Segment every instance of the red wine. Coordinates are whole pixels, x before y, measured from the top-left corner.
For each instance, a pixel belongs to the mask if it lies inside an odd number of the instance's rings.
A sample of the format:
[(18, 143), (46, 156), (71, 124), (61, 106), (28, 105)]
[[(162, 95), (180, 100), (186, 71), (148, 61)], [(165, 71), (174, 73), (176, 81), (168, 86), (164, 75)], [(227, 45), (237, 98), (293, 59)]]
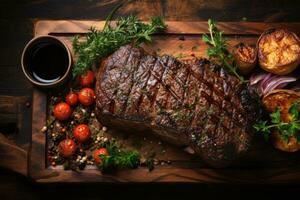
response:
[(59, 44), (51, 43), (42, 43), (32, 50), (32, 52), (31, 56), (29, 60), (29, 64), (32, 77), (38, 81), (39, 82), (45, 83), (49, 83), (54, 82), (60, 79), (66, 72), (68, 68), (68, 65), (69, 61), (68, 54), (64, 47)]

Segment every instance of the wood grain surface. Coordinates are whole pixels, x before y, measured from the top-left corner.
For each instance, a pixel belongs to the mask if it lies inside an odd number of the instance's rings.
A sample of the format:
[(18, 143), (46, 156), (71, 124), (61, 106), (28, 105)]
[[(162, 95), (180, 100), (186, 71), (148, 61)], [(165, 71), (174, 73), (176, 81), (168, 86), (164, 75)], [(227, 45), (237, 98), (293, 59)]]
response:
[[(24, 0), (20, 1), (10, 0), (2, 0), (0, 4), (0, 34), (1, 38), (0, 53), (0, 72), (1, 76), (0, 83), (0, 96), (15, 98), (24, 97), (31, 103), (33, 88), (22, 73), (20, 65), (20, 55), (24, 46), (33, 36), (33, 23), (40, 19), (59, 19), (104, 20), (108, 14), (120, 1), (116, 0), (71, 0), (50, 1), (46, 0)], [(28, 182), (28, 179), (6, 170), (0, 169), (0, 199), (46, 199), (54, 199), (57, 195), (74, 199), (105, 199), (113, 197), (122, 198), (126, 196), (134, 199), (138, 198), (151, 199), (159, 197), (164, 198), (172, 197), (174, 199), (190, 198), (200, 194), (201, 198), (222, 198), (229, 195), (231, 199), (240, 199), (240, 194), (246, 199), (251, 199), (259, 197), (267, 199), (281, 196), (285, 198), (298, 192), (298, 185), (272, 187), (264, 185), (263, 187), (238, 185), (204, 186), (181, 185), (177, 187), (171, 185), (154, 187), (144, 185), (132, 187), (120, 186), (109, 187), (90, 186), (81, 191), (81, 186), (70, 186), (36, 187)], [(188, 21), (204, 21), (212, 17), (219, 21), (227, 21), (238, 22), (242, 21), (257, 22), (299, 22), (300, 12), (300, 3), (296, 0), (245, 0), (241, 1), (235, 0), (188, 0), (184, 1), (174, 0), (135, 0), (122, 7), (115, 16), (124, 16), (132, 14), (138, 15), (142, 20), (148, 20), (150, 16), (160, 14), (167, 20)], [(28, 106), (21, 106), (19, 112), (22, 118), (17, 118), (15, 114), (4, 112), (0, 109), (0, 114), (8, 121), (14, 121), (11, 125), (1, 124), (1, 132), (24, 150), (27, 151), (31, 138), (31, 127), (32, 105)], [(22, 130), (16, 130), (17, 124), (21, 124)], [(294, 163), (285, 164), (289, 166)], [(133, 193), (138, 195), (132, 196)]]
[[(94, 166), (89, 166), (80, 173), (69, 171), (64, 171), (61, 166), (55, 167), (49, 167), (46, 162), (47, 143), (45, 134), (40, 131), (46, 121), (47, 105), (46, 92), (34, 89), (33, 98), (32, 143), (30, 155), (29, 176), (38, 182), (152, 182), (184, 182), (213, 183), (296, 183), (300, 182), (300, 170), (297, 169), (300, 162), (300, 158), (299, 153), (291, 154), (287, 154), (276, 150), (260, 138), (256, 138), (254, 145), (249, 153), (231, 167), (224, 169), (212, 169), (205, 165), (200, 159), (196, 159), (187, 154), (183, 153), (181, 149), (166, 144), (164, 155), (157, 155), (157, 159), (166, 159), (171, 161), (172, 165), (156, 166), (154, 171), (150, 172), (145, 168), (142, 167), (134, 170), (121, 170), (113, 174), (101, 174)], [(201, 41), (201, 34), (207, 33), (207, 22), (185, 22), (167, 21), (168, 27), (165, 33), (154, 36), (152, 43), (143, 45), (143, 48), (150, 53), (163, 54), (167, 54), (175, 56), (179, 59), (188, 59), (194, 56), (205, 57), (207, 45)], [(41, 35), (50, 34), (58, 37), (65, 42), (71, 48), (72, 37), (76, 34), (84, 34), (88, 31), (90, 26), (94, 26), (99, 29), (103, 28), (104, 21), (60, 21), (38, 21), (35, 26), (35, 35)], [(268, 28), (275, 27), (282, 27), (283, 23), (220, 22), (219, 26), (224, 32), (228, 38), (229, 47), (232, 47), (240, 42), (251, 44), (255, 44), (260, 34)], [(284, 25), (292, 29), (297, 33), (300, 34), (300, 23), (289, 23)], [(159, 152), (159, 145), (155, 145), (145, 142), (143, 147)], [(155, 139), (151, 139), (151, 143), (157, 144), (159, 140)], [(129, 145), (132, 142), (130, 138), (126, 141)], [(144, 136), (139, 136), (138, 140), (142, 141)], [(110, 134), (115, 134), (113, 129)]]

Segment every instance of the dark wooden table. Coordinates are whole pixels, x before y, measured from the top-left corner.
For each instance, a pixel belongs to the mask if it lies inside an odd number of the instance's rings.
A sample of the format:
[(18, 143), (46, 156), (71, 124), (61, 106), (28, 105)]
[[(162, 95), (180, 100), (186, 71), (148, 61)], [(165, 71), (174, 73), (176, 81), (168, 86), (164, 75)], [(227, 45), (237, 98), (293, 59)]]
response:
[[(28, 148), (31, 135), (31, 113), (32, 85), (26, 80), (21, 71), (20, 64), (20, 54), (26, 42), (32, 38), (33, 22), (38, 19), (104, 19), (107, 15), (120, 1), (114, 0), (18, 0), (1, 0), (0, 5), (0, 36), (1, 40), (0, 51), (0, 133), (4, 134), (8, 141), (15, 143), (26, 152)], [(0, 167), (0, 199), (54, 199), (57, 195), (66, 197), (90, 199), (97, 198), (119, 198), (129, 197), (147, 199), (158, 197), (166, 198), (171, 196), (175, 198), (190, 198), (194, 195), (204, 198), (222, 197), (229, 194), (233, 197), (245, 196), (251, 198), (258, 196), (253, 191), (260, 193), (260, 197), (268, 197), (282, 195), (286, 197), (291, 194), (297, 194), (298, 186), (249, 186), (233, 185), (229, 186), (219, 185), (99, 185), (35, 185), (27, 178)], [(300, 22), (300, 3), (295, 0), (214, 0), (149, 0), (145, 1), (135, 0), (126, 4), (118, 11), (117, 15), (122, 16), (134, 14), (145, 20), (154, 15), (162, 15), (168, 20), (181, 20), (185, 21), (202, 20), (213, 18), (219, 21), (257, 21), (280, 22)]]

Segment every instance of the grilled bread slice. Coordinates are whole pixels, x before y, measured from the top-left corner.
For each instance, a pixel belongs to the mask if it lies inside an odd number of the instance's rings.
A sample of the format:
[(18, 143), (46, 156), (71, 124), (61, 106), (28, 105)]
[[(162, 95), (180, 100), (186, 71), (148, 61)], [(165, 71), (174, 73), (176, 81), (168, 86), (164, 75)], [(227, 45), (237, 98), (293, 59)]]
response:
[(246, 44), (244, 43), (240, 43), (236, 45), (233, 50), (233, 55), (238, 66), (240, 72), (245, 75), (246, 74), (247, 74), (256, 66), (257, 60), (257, 51), (255, 46)]
[(269, 29), (263, 33), (260, 37), (258, 41), (258, 57), (261, 68), (269, 72), (280, 75), (285, 75), (293, 71), (300, 63), (300, 41), (296, 34), (285, 29)]
[[(263, 99), (263, 103), (267, 111), (271, 113), (275, 111), (278, 106), (280, 109), (281, 118), (282, 122), (288, 122), (292, 119), (289, 113), (289, 110), (293, 103), (300, 100), (300, 95), (299, 93), (292, 90), (287, 90), (281, 89), (283, 90), (275, 90), (267, 94)], [(274, 147), (283, 151), (290, 152), (294, 152), (299, 150), (300, 148), (300, 144), (294, 136), (290, 137), (288, 142), (285, 142), (280, 136), (278, 132), (274, 131), (273, 131), (271, 135), (271, 139), (274, 146)]]

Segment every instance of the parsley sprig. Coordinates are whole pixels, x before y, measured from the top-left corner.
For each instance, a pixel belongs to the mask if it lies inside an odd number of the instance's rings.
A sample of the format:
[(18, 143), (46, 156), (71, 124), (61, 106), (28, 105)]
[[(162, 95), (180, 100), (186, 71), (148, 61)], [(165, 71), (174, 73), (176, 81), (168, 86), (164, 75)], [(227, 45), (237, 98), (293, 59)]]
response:
[(232, 54), (229, 53), (227, 49), (227, 39), (223, 36), (223, 32), (218, 30), (216, 26), (216, 22), (214, 20), (210, 19), (208, 21), (208, 25), (209, 35), (207, 34), (203, 34), (202, 36), (202, 40), (206, 43), (210, 45), (211, 47), (207, 49), (207, 54), (210, 58), (214, 58), (218, 61), (219, 61), (221, 65), (225, 68), (225, 70), (234, 75), (239, 79), (241, 83), (242, 83), (246, 82), (243, 76), (239, 75), (237, 71), (237, 67), (234, 62)]
[(79, 36), (75, 36), (73, 40), (73, 47), (74, 51), (77, 56), (77, 60), (74, 66), (73, 71), (73, 77), (83, 74), (97, 61), (107, 56), (118, 49), (121, 46), (129, 43), (133, 43), (134, 45), (138, 45), (144, 42), (151, 42), (151, 35), (161, 30), (165, 29), (166, 26), (163, 19), (160, 17), (152, 17), (150, 23), (144, 23), (135, 16), (128, 16), (130, 17), (120, 18), (116, 20), (116, 26), (114, 27), (110, 26), (108, 21), (102, 31), (97, 30), (92, 27), (85, 37), (84, 41), (79, 41)]
[(102, 171), (109, 171), (115, 169), (133, 168), (137, 168), (139, 166), (140, 160), (140, 154), (136, 151), (135, 150), (131, 151), (127, 151), (121, 150), (120, 146), (118, 145), (116, 141), (112, 140), (110, 140), (101, 146), (106, 148), (109, 154), (108, 156), (104, 155), (99, 155), (101, 159), (102, 163), (98, 165), (98, 168)]
[(300, 128), (300, 114), (299, 116), (300, 107), (299, 102), (296, 102), (292, 104), (292, 105), (289, 109), (290, 121), (288, 122), (284, 122), (281, 120), (281, 116), (280, 109), (279, 110), (278, 106), (274, 112), (270, 114), (271, 124), (267, 121), (261, 121), (254, 125), (254, 127), (256, 131), (264, 135), (265, 139), (268, 139), (271, 132), (273, 130), (279, 133), (280, 137), (287, 143), (288, 143), (290, 137), (296, 137), (297, 141), (300, 141), (300, 134), (299, 136)]

